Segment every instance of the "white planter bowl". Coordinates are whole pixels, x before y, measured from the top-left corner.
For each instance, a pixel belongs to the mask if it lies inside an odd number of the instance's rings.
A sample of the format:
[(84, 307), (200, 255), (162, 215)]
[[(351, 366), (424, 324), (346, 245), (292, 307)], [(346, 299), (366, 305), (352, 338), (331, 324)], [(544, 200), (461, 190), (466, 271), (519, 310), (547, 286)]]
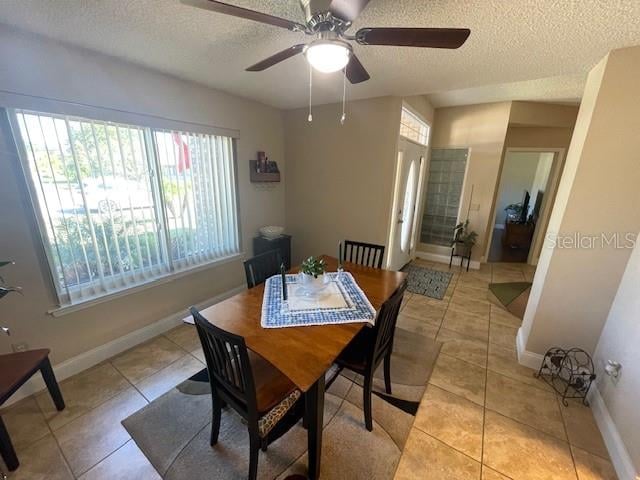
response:
[(264, 226), (259, 229), (260, 234), (264, 237), (268, 239), (274, 239), (280, 237), (284, 231), (284, 227), (278, 226)]

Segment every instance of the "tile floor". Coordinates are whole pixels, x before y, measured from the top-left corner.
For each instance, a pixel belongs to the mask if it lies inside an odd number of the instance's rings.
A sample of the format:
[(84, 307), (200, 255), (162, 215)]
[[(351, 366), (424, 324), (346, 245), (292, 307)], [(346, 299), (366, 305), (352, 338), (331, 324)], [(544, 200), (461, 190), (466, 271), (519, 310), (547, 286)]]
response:
[[(493, 281), (522, 281), (532, 278), (533, 270), (525, 265), (493, 264), (468, 273), (456, 271), (443, 301), (407, 294), (399, 321), (402, 326), (443, 342), (442, 351), (425, 394), (396, 475), (396, 479), (447, 480), (556, 479), (591, 480), (616, 478), (600, 435), (589, 409), (576, 403), (564, 408), (545, 385), (532, 376), (532, 371), (517, 364), (514, 344), (520, 320), (489, 303), (486, 298), (488, 282)], [(21, 460), (21, 468), (8, 477), (13, 480), (122, 479), (155, 480), (160, 478), (119, 422), (203, 367), (203, 357), (194, 328), (181, 326), (60, 383), (68, 407), (62, 412), (57, 412), (46, 392), (23, 400), (1, 412)], [(441, 269), (445, 266), (418, 261), (432, 268)]]
[[(521, 320), (486, 300), (489, 282), (531, 281), (535, 269), (524, 264), (482, 264), (481, 270), (466, 272), (454, 269), (455, 274), (443, 300), (436, 300), (417, 295), (407, 295), (399, 319), (399, 325), (432, 337), (443, 343), (442, 350), (424, 396), (396, 474), (396, 480), (418, 479), (423, 480), (612, 480), (617, 479), (590, 409), (574, 401), (565, 408), (547, 385), (533, 376), (533, 371), (518, 364), (516, 359), (515, 338)], [(434, 269), (447, 270), (446, 266), (419, 260), (415, 262)]]

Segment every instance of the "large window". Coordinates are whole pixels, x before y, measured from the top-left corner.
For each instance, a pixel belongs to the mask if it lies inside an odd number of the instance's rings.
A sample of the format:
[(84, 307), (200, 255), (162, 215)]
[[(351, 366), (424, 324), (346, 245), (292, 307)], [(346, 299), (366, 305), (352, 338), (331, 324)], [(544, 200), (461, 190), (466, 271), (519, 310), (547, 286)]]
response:
[(458, 221), (460, 202), (463, 186), (468, 155), (468, 149), (434, 149), (431, 152), (421, 233), (421, 243), (450, 246), (453, 238), (455, 227)]
[(229, 137), (157, 129), (20, 110), (13, 110), (11, 119), (39, 221), (59, 299), (61, 305), (74, 304), (139, 285), (167, 275), (236, 254), (239, 250), (233, 142)]

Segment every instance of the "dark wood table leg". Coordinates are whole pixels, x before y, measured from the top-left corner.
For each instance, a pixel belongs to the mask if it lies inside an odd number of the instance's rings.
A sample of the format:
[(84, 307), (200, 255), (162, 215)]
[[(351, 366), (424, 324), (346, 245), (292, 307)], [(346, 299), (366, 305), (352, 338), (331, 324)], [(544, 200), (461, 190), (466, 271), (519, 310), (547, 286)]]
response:
[(19, 465), (19, 462), (7, 430), (3, 422), (0, 416), (0, 453), (7, 467), (11, 472), (17, 469)]
[(50, 363), (48, 357), (42, 364), (40, 368), (41, 373), (46, 384), (47, 388), (58, 411), (64, 410), (65, 406), (64, 400), (61, 393), (55, 376)]
[(322, 445), (323, 421), (324, 405), (325, 383), (325, 378), (323, 374), (309, 390), (306, 394), (305, 398), (306, 406), (305, 412), (308, 436), (308, 474), (310, 480), (318, 480), (320, 476), (320, 469)]

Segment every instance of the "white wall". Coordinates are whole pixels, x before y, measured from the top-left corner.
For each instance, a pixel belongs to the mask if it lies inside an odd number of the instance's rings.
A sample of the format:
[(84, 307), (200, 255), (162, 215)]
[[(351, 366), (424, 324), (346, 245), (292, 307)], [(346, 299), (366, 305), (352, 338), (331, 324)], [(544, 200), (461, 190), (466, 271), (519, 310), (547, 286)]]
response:
[[(594, 358), (597, 374), (597, 385), (608, 411), (617, 427), (618, 431), (635, 466), (635, 470), (640, 472), (640, 409), (637, 404), (640, 398), (640, 247), (637, 243), (630, 258), (596, 349)], [(621, 375), (617, 380), (603, 373), (607, 360), (613, 360), (622, 364)]]
[[(24, 95), (37, 104), (42, 99), (51, 99), (239, 130), (237, 149), (240, 217), (243, 250), (251, 254), (251, 240), (260, 226), (268, 224), (285, 225), (284, 182), (265, 188), (250, 183), (248, 161), (254, 158), (258, 150), (265, 150), (271, 159), (277, 161), (285, 178), (283, 120), (281, 112), (273, 108), (162, 74), (133, 64), (0, 26), (0, 94), (8, 92)], [(30, 347), (50, 347), (55, 364), (131, 332), (244, 283), (241, 260), (201, 271), (168, 283), (57, 318), (47, 315), (46, 311), (55, 306), (55, 300), (26, 192), (12, 140), (5, 133), (0, 139), (0, 257), (16, 260), (17, 266), (4, 268), (2, 273), (10, 282), (23, 287), (25, 295), (5, 297), (2, 302), (2, 321), (12, 328), (11, 342), (28, 342)], [(0, 351), (9, 351), (9, 343), (5, 337), (0, 344)]]
[(532, 207), (535, 200), (535, 193), (532, 188), (535, 182), (541, 155), (536, 152), (507, 152), (504, 162), (501, 176), (497, 206), (495, 224), (504, 226), (506, 219), (506, 213), (505, 209), (509, 204), (519, 203), (523, 201), (525, 190), (529, 192), (531, 196), (530, 206)]

